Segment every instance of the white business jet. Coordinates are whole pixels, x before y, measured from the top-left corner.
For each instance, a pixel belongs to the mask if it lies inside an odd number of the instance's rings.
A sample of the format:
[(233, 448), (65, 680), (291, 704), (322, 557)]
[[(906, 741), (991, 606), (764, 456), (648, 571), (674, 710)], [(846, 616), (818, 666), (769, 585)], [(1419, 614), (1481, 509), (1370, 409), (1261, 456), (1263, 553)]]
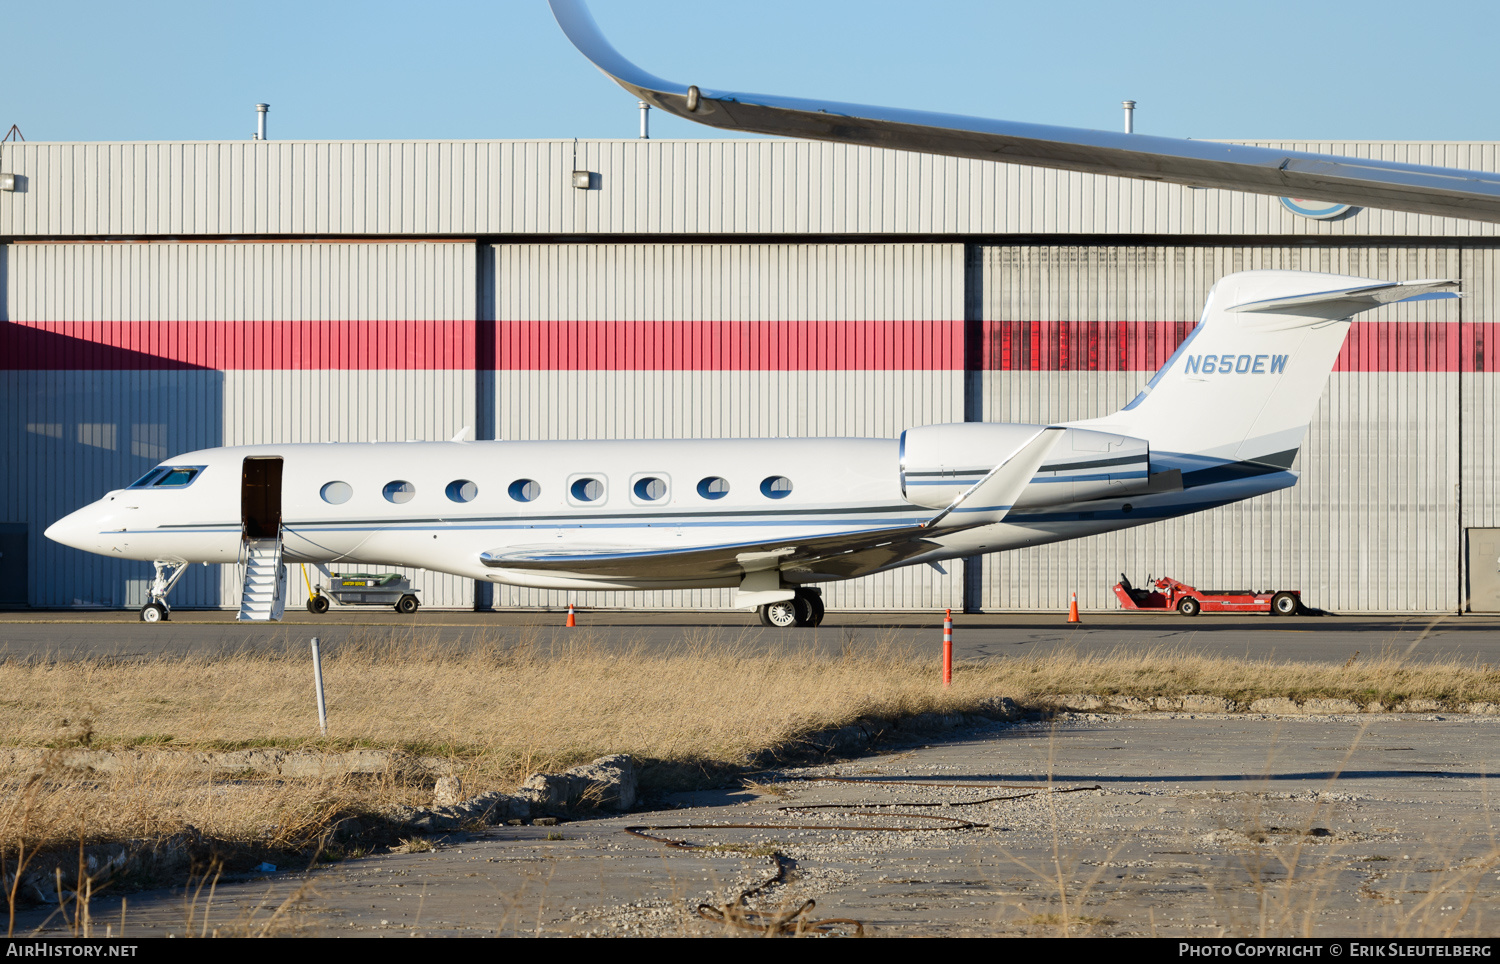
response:
[(1390, 282), (1306, 272), (1252, 271), (1224, 277), (1212, 289), (1199, 324), (1135, 400), (1113, 416), (1051, 425), (966, 423), (913, 427), (896, 439), (797, 439), (290, 444), (216, 448), (181, 455), (48, 527), (47, 538), (89, 552), (156, 563), (156, 575), (142, 619), (167, 618), (167, 595), (186, 564), (238, 562), (245, 567), (244, 619), (279, 619), (287, 596), (285, 562), (349, 566), (413, 566), (509, 585), (568, 590), (649, 590), (736, 586), (738, 606), (759, 608), (763, 623), (811, 627), (823, 617), (818, 583), (1127, 528), (1255, 497), (1296, 483), (1290, 468), (1355, 314), (1385, 303), (1452, 295), (1453, 281)]

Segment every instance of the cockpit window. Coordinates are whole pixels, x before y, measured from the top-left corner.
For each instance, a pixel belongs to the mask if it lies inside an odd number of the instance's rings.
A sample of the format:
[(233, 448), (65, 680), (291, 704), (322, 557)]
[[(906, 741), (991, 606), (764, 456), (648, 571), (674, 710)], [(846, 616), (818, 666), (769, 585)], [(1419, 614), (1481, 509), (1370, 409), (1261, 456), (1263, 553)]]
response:
[(152, 483), (152, 487), (182, 487), (190, 484), (199, 473), (200, 469), (196, 467), (178, 467), (170, 470), (164, 475)]
[(147, 473), (129, 487), (133, 489), (148, 488), (180, 488), (190, 485), (202, 471), (203, 466), (158, 466)]

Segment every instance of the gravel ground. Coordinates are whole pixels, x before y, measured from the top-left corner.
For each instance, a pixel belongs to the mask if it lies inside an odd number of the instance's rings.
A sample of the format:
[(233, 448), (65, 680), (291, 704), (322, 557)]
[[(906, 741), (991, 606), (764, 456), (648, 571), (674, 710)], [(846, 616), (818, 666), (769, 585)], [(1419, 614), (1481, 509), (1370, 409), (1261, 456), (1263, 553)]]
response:
[[(699, 916), (703, 904), (751, 924), (848, 919), (875, 936), (1050, 934), (1201, 936), (1377, 936), (1493, 933), (1500, 910), (1500, 848), (1486, 778), (1500, 763), (1500, 720), (1436, 715), (1316, 717), (1074, 714), (1050, 724), (994, 725), (848, 762), (764, 774), (744, 788), (679, 795), (646, 812), (549, 826), (505, 827), (419, 853), (385, 855), (219, 883), (214, 892), (130, 894), (122, 925), (128, 934), (157, 936), (194, 929), (336, 936), (472, 935), (647, 936), (757, 933)], [(120, 933), (119, 897), (95, 899), (96, 926)], [(681, 849), (625, 832), (629, 826), (652, 826), (658, 836), (713, 849)], [(832, 933), (854, 933), (855, 924), (828, 925)], [(41, 917), (33, 912), (17, 924), (34, 928)]]

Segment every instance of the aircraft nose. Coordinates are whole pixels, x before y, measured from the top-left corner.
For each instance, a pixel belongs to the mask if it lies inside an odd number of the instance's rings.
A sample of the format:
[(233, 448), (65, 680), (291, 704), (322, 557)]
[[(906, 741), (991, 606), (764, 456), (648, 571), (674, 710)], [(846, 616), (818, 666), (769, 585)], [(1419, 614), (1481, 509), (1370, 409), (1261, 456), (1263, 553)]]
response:
[(45, 538), (63, 545), (87, 551), (97, 551), (98, 528), (91, 518), (91, 506), (69, 514), (50, 525), (44, 532)]

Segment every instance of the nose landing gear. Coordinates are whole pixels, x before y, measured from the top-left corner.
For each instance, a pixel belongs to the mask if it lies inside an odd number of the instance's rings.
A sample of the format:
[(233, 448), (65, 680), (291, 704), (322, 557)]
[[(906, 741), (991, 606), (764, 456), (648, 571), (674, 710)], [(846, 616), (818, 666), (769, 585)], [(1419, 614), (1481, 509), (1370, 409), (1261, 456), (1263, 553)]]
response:
[(167, 597), (177, 581), (186, 570), (187, 564), (183, 562), (158, 560), (154, 562), (155, 575), (149, 589), (150, 601), (143, 606), (139, 614), (140, 621), (154, 623), (170, 619), (170, 607), (167, 603)]

